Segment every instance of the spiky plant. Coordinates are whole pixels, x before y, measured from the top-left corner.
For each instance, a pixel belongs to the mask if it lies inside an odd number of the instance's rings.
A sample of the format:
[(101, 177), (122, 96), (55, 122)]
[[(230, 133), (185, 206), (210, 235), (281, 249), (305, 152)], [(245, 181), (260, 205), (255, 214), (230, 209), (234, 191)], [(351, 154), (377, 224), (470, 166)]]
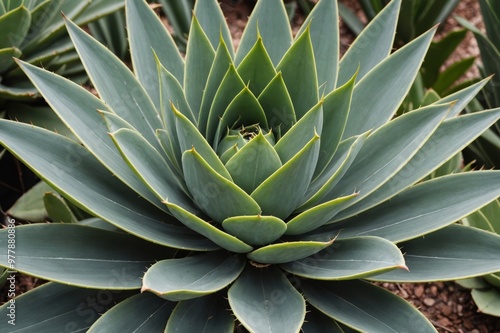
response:
[(77, 2), (65, 0), (11, 0), (0, 2), (0, 107), (3, 100), (31, 100), (37, 95), (37, 91), (14, 62), (13, 57), (20, 58), (29, 63), (38, 65), (42, 64), (47, 69), (53, 71), (77, 81), (86, 79), (86, 75), (70, 40), (65, 32), (64, 23), (61, 17), (61, 11), (67, 14), (69, 18), (82, 25), (109, 14), (123, 7), (123, 2), (118, 0), (86, 0)]
[[(420, 281), (449, 280), (500, 270), (500, 237), (472, 228), (451, 224), (500, 196), (500, 171), (485, 171), (457, 174), (417, 183), (455, 154), (500, 117), (500, 109), (463, 116), (456, 116), (486, 82), (480, 82), (433, 104), (392, 119), (417, 73), (435, 30), (431, 30), (390, 55), (401, 0), (392, 1), (355, 41), (340, 62), (336, 0), (319, 0), (294, 40), (282, 0), (260, 0), (250, 17), (236, 54), (222, 12), (215, 0), (196, 1), (185, 60), (153, 11), (141, 0), (127, 0), (126, 15), (134, 72), (69, 20), (66, 27), (100, 98), (55, 74), (20, 61), (21, 67), (80, 143), (47, 130), (9, 121), (0, 121), (0, 142), (68, 200), (101, 219), (100, 224), (34, 224), (15, 228), (15, 260), (10, 262), (7, 251), (0, 252), (2, 266), (53, 281), (15, 299), (15, 329), (31, 332), (52, 332), (65, 329), (95, 332), (301, 332), (342, 332), (347, 326), (357, 331), (384, 332), (436, 332), (430, 322), (410, 304), (369, 281)], [(0, 231), (0, 248), (8, 249), (9, 229)], [(8, 318), (11, 302), (0, 308), (0, 317)], [(10, 324), (3, 319), (2, 330)]]
[[(500, 272), (487, 275), (458, 281), (457, 282), (465, 287), (472, 289), (471, 295), (479, 310), (484, 313), (495, 316), (500, 317)], [(500, 200), (497, 199), (486, 206), (470, 215), (465, 219), (463, 220), (464, 224), (476, 227), (493, 233), (500, 234)]]

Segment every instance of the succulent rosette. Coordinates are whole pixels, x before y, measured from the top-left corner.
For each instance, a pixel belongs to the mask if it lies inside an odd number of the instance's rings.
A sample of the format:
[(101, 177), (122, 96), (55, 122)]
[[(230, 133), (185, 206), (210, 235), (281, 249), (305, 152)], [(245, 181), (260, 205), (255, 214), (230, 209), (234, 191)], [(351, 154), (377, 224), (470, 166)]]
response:
[[(72, 22), (67, 21), (68, 32), (99, 97), (53, 73), (20, 61), (20, 66), (78, 140), (69, 139), (48, 130), (10, 121), (0, 121), (0, 142), (69, 201), (98, 218), (70, 224), (54, 223), (16, 227), (18, 271), (54, 281), (15, 299), (19, 309), (33, 309), (43, 321), (20, 316), (17, 326), (29, 331), (44, 332), (72, 323), (74, 329), (96, 332), (300, 332), (387, 331), (436, 332), (430, 322), (409, 303), (370, 282), (451, 280), (500, 270), (500, 237), (472, 228), (451, 224), (497, 198), (500, 193), (500, 172), (480, 171), (446, 176), (427, 181), (420, 181), (456, 154), (500, 117), (499, 109), (462, 116), (457, 115), (487, 81), (480, 82), (432, 104), (393, 118), (413, 82), (434, 34), (434, 28), (391, 54), (401, 0), (393, 0), (367, 27), (340, 60), (337, 3), (333, 0), (320, 0), (294, 38), (282, 0), (258, 0), (235, 53), (222, 10), (215, 0), (196, 1), (185, 58), (179, 53), (171, 36), (145, 1), (126, 0), (126, 14), (133, 71)], [(0, 231), (0, 245), (8, 244), (8, 231)], [(8, 258), (1, 254), (0, 263), (8, 267)], [(5, 304), (0, 314), (9, 313)]]

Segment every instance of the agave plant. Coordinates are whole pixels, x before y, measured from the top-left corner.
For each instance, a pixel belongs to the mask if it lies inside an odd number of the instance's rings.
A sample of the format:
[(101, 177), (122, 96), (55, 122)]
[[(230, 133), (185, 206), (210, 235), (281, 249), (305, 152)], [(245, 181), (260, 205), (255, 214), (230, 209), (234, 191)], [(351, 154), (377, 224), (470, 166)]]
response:
[[(406, 43), (435, 25), (444, 22), (460, 1), (458, 0), (427, 1), (423, 0), (403, 0), (400, 12), (400, 20), (398, 24), (397, 39)], [(339, 4), (340, 14), (346, 24), (354, 33), (358, 34), (362, 31), (364, 24), (351, 9), (341, 3)], [(391, 0), (359, 0), (358, 2), (365, 16), (370, 22)]]
[[(488, 108), (500, 106), (500, 78), (498, 74), (500, 73), (500, 41), (499, 37), (500, 15), (500, 3), (489, 0), (480, 0), (479, 2), (484, 23), (486, 30), (486, 35), (469, 22), (462, 18), (458, 17), (458, 22), (471, 31), (474, 35), (479, 47), (482, 63), (479, 67), (480, 71), (483, 76), (493, 75), (492, 79), (485, 87), (480, 95), (467, 109), (468, 112), (476, 112)], [(489, 168), (495, 167), (497, 170), (500, 165), (500, 123), (498, 122), (485, 132), (468, 147), (470, 158), (478, 160), (483, 165)]]
[(0, 29), (3, 35), (0, 39), (0, 99), (9, 100), (31, 100), (37, 95), (37, 91), (14, 62), (13, 57), (20, 58), (32, 64), (43, 65), (46, 69), (51, 70), (77, 81), (86, 80), (86, 75), (69, 38), (66, 33), (60, 13), (64, 12), (69, 18), (82, 25), (109, 14), (123, 7), (123, 1), (117, 0), (108, 1), (98, 0), (87, 0), (76, 3), (72, 1), (62, 0), (51, 1), (47, 0), (16, 0), (16, 1), (0, 1)]
[[(67, 29), (99, 97), (51, 72), (20, 61), (20, 66), (79, 142), (44, 129), (10, 121), (0, 121), (0, 142), (68, 200), (99, 219), (101, 224), (55, 223), (20, 226), (15, 229), (15, 262), (1, 251), (0, 265), (52, 281), (0, 307), (0, 316), (12, 315), (13, 305), (16, 329), (31, 332), (51, 332), (61, 330), (100, 332), (234, 332), (340, 332), (347, 330), (378, 332), (436, 332), (431, 323), (412, 305), (369, 281), (418, 281), (449, 280), (499, 271), (500, 237), (477, 229), (451, 224), (499, 197), (500, 171), (467, 172), (417, 183), (459, 151), (500, 117), (500, 110), (491, 110), (464, 116), (456, 116), (486, 82), (477, 83), (430, 105), (392, 119), (410, 88), (435, 32), (431, 30), (390, 55), (401, 1), (392, 1), (358, 38), (340, 62), (337, 5), (335, 0), (320, 0), (294, 39), (282, 0), (260, 0), (252, 12), (237, 51), (233, 51), (229, 30), (216, 0), (196, 1), (185, 58), (181, 57), (174, 42), (151, 8), (141, 0), (126, 0), (126, 16), (134, 73), (96, 40), (68, 20)], [(8, 248), (8, 230), (1, 230), (0, 247)]]
[[(472, 289), (471, 295), (479, 310), (484, 313), (495, 316), (500, 317), (500, 271), (489, 275), (456, 281), (460, 284), (465, 287)], [(470, 215), (463, 220), (464, 224), (476, 227), (493, 233), (500, 234), (500, 201), (498, 199)]]

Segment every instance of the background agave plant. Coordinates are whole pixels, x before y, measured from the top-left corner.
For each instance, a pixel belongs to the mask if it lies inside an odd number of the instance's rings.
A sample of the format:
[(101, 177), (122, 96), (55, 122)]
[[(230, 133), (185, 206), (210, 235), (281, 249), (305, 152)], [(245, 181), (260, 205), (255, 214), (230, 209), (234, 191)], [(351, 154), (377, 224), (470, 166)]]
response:
[[(458, 4), (460, 0), (425, 1), (423, 0), (403, 0), (400, 12), (400, 18), (403, 18), (398, 22), (397, 37), (402, 42), (406, 43), (424, 32), (430, 28), (445, 21)], [(354, 33), (358, 34), (364, 29), (364, 24), (353, 11), (343, 4), (339, 4), (340, 14), (347, 25)], [(371, 21), (391, 0), (358, 0), (359, 4), (368, 21)]]
[[(500, 109), (456, 116), (487, 81), (481, 81), (432, 104), (392, 119), (412, 84), (435, 31), (429, 31), (390, 55), (401, 1), (394, 0), (375, 18), (339, 62), (337, 2), (333, 0), (319, 0), (294, 40), (282, 0), (259, 0), (250, 18), (236, 54), (232, 49), (229, 31), (217, 1), (196, 1), (185, 60), (153, 11), (141, 0), (128, 0), (125, 7), (134, 74), (113, 54), (69, 20), (66, 28), (101, 99), (62, 77), (23, 62), (19, 65), (80, 142), (41, 128), (5, 120), (0, 121), (0, 142), (69, 201), (102, 220), (88, 222), (38, 224), (16, 227), (16, 270), (53, 281), (16, 298), (16, 328), (40, 333), (63, 329), (114, 332), (137, 331), (290, 332), (361, 331), (436, 332), (428, 320), (404, 300), (369, 282), (451, 280), (499, 271), (500, 237), (474, 228), (451, 224), (499, 197), (500, 171), (485, 171), (456, 174), (417, 183), (462, 149), (500, 117)], [(0, 246), (8, 248), (8, 230), (0, 231)], [(11, 266), (7, 253), (0, 253), (0, 265)], [(9, 302), (0, 308), (0, 317), (9, 314)], [(38, 147), (51, 147), (41, 156)]]
[[(500, 78), (498, 74), (500, 73), (500, 41), (498, 37), (498, 31), (500, 24), (500, 3), (489, 0), (480, 0), (479, 2), (486, 30), (486, 34), (483, 33), (463, 18), (456, 18), (460, 23), (474, 33), (475, 38), (479, 46), (482, 63), (479, 67), (481, 73), (483, 77), (493, 75), (492, 79), (485, 87), (482, 92), (469, 106), (465, 111), (474, 112), (493, 107), (500, 107)], [(471, 160), (476, 159), (480, 165), (489, 168), (495, 167), (497, 170), (500, 165), (500, 123), (497, 123), (485, 132), (468, 147), (468, 156)]]
[(38, 93), (15, 63), (13, 57), (20, 58), (29, 63), (38, 65), (42, 64), (47, 69), (58, 73), (78, 82), (86, 80), (86, 74), (70, 40), (65, 30), (63, 21), (60, 15), (61, 11), (78, 24), (82, 25), (114, 12), (123, 7), (123, 1), (115, 0), (110, 1), (94, 0), (79, 1), (77, 5), (73, 1), (59, 0), (54, 1), (42, 0), (0, 1), (0, 27), (2, 34), (0, 41), (0, 105), (7, 100), (32, 100)]
[[(0, 2), (0, 118), (8, 118), (34, 124), (64, 133), (68, 130), (43, 102), (37, 90), (25, 75), (15, 63), (13, 58), (19, 58), (29, 63), (46, 68), (77, 82), (81, 83), (88, 80), (82, 65), (64, 26), (61, 11), (78, 24), (83, 25), (123, 8), (124, 4), (123, 0), (86, 0), (77, 2), (64, 0), (14, 0)], [(0, 154), (0, 167), (3, 171), (0, 177), (0, 200), (3, 211), (8, 209), (24, 190), (34, 185), (37, 180), (31, 173), (20, 167), (18, 162), (2, 150)]]
[[(487, 275), (458, 281), (458, 283), (465, 287), (472, 289), (472, 298), (478, 307), (479, 311), (495, 316), (500, 317), (500, 272)], [(473, 213), (464, 220), (464, 224), (473, 226), (493, 233), (500, 234), (500, 219), (498, 218), (500, 215), (500, 200), (497, 199), (480, 210)]]

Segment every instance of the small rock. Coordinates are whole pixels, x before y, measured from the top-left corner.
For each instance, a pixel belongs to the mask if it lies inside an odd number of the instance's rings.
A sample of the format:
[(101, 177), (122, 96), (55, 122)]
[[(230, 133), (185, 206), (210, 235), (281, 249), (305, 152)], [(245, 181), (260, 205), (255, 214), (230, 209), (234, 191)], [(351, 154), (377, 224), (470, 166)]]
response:
[(424, 287), (421, 285), (420, 285), (416, 287), (414, 291), (415, 296), (420, 297), (423, 295), (424, 291)]
[(428, 306), (432, 306), (437, 302), (433, 299), (429, 298), (425, 298), (423, 302), (423, 303)]
[(440, 319), (439, 317), (438, 322), (441, 326), (448, 327), (452, 326), (452, 322), (447, 318), (445, 317), (441, 318)]

